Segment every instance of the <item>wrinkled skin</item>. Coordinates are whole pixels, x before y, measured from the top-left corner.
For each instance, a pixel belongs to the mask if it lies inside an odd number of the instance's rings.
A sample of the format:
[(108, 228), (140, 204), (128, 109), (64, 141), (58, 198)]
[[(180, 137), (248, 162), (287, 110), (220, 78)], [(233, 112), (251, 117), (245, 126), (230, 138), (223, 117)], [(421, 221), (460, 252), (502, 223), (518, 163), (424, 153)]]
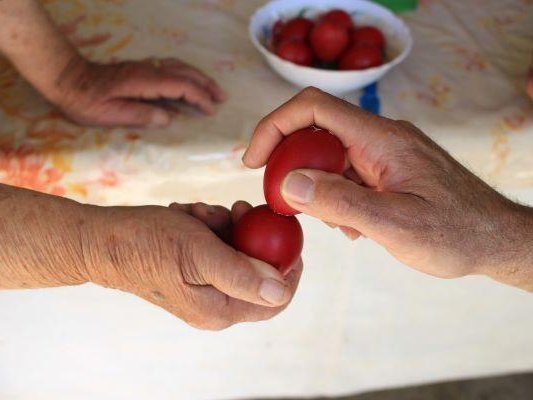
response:
[(0, 186), (0, 289), (29, 289), (76, 285), (89, 282), (134, 294), (161, 307), (195, 327), (214, 330), (222, 329), (240, 322), (257, 321), (272, 318), (285, 308), (295, 294), (303, 264), (299, 259), (286, 276), (282, 276), (279, 271), (263, 262), (249, 258), (226, 244), (232, 227), (252, 206), (243, 202), (236, 203), (231, 211), (219, 206), (209, 206), (201, 203), (190, 205), (173, 204), (168, 208), (156, 206), (136, 207), (100, 207), (83, 205), (70, 200), (4, 185)]
[(370, 114), (348, 103), (310, 87), (261, 120), (255, 132), (250, 146), (244, 157), (244, 163), (255, 169), (265, 164), (272, 151), (285, 135), (312, 124), (328, 129), (342, 140), (347, 152), (349, 163), (345, 177), (311, 170), (294, 171), (285, 178), (282, 188), (284, 199), (295, 209), (323, 220), (332, 226), (340, 226), (350, 238), (355, 239), (361, 234), (378, 242), (400, 261), (422, 272), (444, 278), (454, 278), (472, 274), (485, 274), (501, 281), (529, 290), (533, 290), (533, 219), (532, 210), (509, 201), (465, 168), (422, 132), (408, 122), (392, 120)]
[[(251, 207), (244, 203), (236, 203), (232, 213), (224, 208), (208, 206), (202, 204), (182, 205), (173, 204), (170, 209), (155, 207), (146, 207), (131, 209), (107, 209), (103, 218), (115, 221), (103, 232), (99, 227), (88, 239), (89, 258), (86, 263), (91, 282), (132, 293), (163, 308), (197, 328), (216, 330), (226, 328), (236, 323), (269, 319), (281, 312), (294, 294), (300, 277), (302, 264), (300, 260), (290, 273), (284, 278), (273, 267), (239, 253), (224, 243), (229, 228)], [(261, 297), (260, 285), (263, 279), (279, 282), (284, 286), (284, 294), (274, 302), (270, 302)], [(106, 251), (96, 250), (95, 245), (104, 247)]]
[(161, 100), (182, 101), (197, 108), (206, 114), (210, 115), (215, 113), (215, 104), (224, 101), (225, 95), (215, 81), (198, 69), (182, 61), (175, 59), (122, 62), (114, 64), (98, 64), (89, 62), (80, 57), (76, 57), (66, 67), (58, 79), (56, 95), (51, 94), (52, 101), (59, 107), (66, 116), (75, 122), (83, 125), (149, 127), (161, 128), (169, 125), (173, 114), (177, 112), (176, 108), (157, 102)]

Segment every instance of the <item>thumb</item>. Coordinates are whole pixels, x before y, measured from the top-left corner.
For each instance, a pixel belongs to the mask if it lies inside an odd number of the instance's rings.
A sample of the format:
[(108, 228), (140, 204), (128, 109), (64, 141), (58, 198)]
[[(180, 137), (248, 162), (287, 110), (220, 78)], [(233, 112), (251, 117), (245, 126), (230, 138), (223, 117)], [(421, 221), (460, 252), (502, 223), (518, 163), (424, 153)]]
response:
[(288, 174), (281, 186), (281, 193), (285, 201), (292, 207), (304, 213), (336, 225), (351, 227), (368, 236), (386, 217), (391, 206), (389, 196), (369, 189), (339, 175), (315, 170), (296, 170)]
[(104, 115), (102, 115), (103, 123), (114, 125), (118, 125), (134, 127), (165, 128), (170, 124), (171, 120), (170, 113), (163, 108), (158, 106), (133, 100), (116, 100), (111, 102)]
[(278, 307), (287, 304), (292, 296), (292, 290), (289, 282), (285, 280), (280, 272), (270, 265), (242, 254), (222, 243), (212, 243), (210, 251), (204, 251), (197, 253), (194, 262), (203, 284), (209, 284), (230, 297), (251, 303), (271, 307)]

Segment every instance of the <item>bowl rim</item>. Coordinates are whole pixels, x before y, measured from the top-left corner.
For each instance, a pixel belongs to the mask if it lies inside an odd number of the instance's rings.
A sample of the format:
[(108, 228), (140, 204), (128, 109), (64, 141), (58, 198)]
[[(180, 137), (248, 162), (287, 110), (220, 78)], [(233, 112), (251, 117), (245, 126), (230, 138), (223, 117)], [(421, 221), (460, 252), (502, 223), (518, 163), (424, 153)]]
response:
[(299, 69), (321, 73), (325, 75), (337, 75), (360, 74), (374, 72), (380, 70), (387, 70), (392, 68), (404, 61), (412, 51), (414, 42), (411, 30), (403, 20), (387, 8), (379, 4), (365, 0), (389, 15), (399, 23), (401, 27), (406, 33), (407, 43), (405, 47), (400, 54), (393, 59), (382, 65), (361, 70), (330, 70), (307, 66), (302, 66), (281, 58), (276, 54), (268, 49), (256, 36), (252, 28), (253, 23), (260, 12), (267, 7), (271, 6), (276, 3), (280, 3), (284, 0), (271, 0), (255, 10), (250, 18), (248, 31), (250, 38), (256, 49), (260, 51), (264, 57), (273, 57), (278, 61), (286, 65)]

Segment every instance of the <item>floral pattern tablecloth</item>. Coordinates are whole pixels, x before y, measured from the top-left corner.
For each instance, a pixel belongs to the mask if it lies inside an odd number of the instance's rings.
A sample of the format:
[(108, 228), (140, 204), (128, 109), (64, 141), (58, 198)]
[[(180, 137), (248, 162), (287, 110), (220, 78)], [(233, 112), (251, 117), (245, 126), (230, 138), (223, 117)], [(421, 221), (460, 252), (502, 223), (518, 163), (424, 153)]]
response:
[[(437, 280), (402, 267), (379, 247), (364, 239), (353, 246), (318, 222), (302, 217), (306, 238), (304, 257), (306, 268), (296, 300), (283, 315), (266, 323), (241, 326), (216, 334), (194, 331), (164, 312), (132, 296), (91, 286), (27, 292), (0, 292), (0, 398), (9, 400), (116, 399), (179, 399), (194, 400), (331, 395), (443, 379), (520, 371), (533, 368), (533, 302), (531, 295), (475, 277), (452, 281)], [(229, 100), (212, 119), (182, 113), (169, 129), (158, 131), (84, 129), (68, 123), (19, 78), (4, 60), (0, 65), (0, 181), (97, 204), (167, 204), (172, 201), (200, 200), (228, 204), (237, 199), (262, 202), (261, 171), (245, 171), (239, 158), (258, 119), (297, 92), (268, 69), (247, 39), (247, 21), (260, 0), (45, 0), (46, 5), (63, 30), (90, 58), (97, 60), (178, 56), (200, 66), (216, 77), (229, 94)], [(533, 48), (533, 0), (421, 0), (418, 12), (404, 16), (417, 41), (411, 57), (378, 85), (385, 115), (412, 121), (488, 181), (533, 203), (533, 103), (525, 96), (524, 81)], [(347, 98), (356, 103), (360, 95), (356, 92)]]

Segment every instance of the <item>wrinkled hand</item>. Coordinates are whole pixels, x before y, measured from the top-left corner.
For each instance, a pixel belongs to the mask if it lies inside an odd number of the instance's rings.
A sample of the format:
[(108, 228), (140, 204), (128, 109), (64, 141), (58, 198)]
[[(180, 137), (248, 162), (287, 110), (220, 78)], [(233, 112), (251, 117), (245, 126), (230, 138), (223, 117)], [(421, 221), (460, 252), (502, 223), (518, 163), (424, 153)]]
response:
[(359, 232), (381, 244), (400, 261), (421, 271), (438, 277), (451, 278), (477, 273), (497, 274), (517, 274), (516, 261), (528, 252), (522, 243), (532, 236), (531, 218), (524, 218), (525, 208), (510, 202), (466, 169), (412, 124), (372, 115), (353, 105), (315, 89), (307, 89), (266, 117), (259, 123), (244, 159), (246, 166), (257, 168), (265, 164), (272, 151), (285, 135), (312, 124), (328, 129), (341, 139), (346, 149), (350, 165), (345, 177), (309, 170), (294, 171), (283, 181), (282, 190), (284, 198), (293, 208), (332, 224), (350, 227), (352, 233)]
[(302, 266), (301, 260), (285, 278), (274, 268), (260, 261), (252, 259), (238, 252), (224, 243), (234, 223), (251, 207), (243, 202), (235, 204), (231, 212), (223, 207), (215, 207), (202, 204), (188, 205), (173, 204), (170, 208), (156, 207), (95, 208), (91, 224), (84, 228), (84, 251), (88, 280), (100, 285), (132, 293), (165, 309), (194, 327), (212, 330), (222, 329), (236, 323), (269, 319), (281, 312), (287, 305), (294, 294), (300, 277)]
[(59, 107), (66, 116), (78, 124), (100, 126), (165, 127), (170, 123), (175, 109), (160, 101), (182, 101), (197, 108), (207, 114), (214, 114), (215, 104), (224, 100), (224, 93), (214, 80), (196, 68), (176, 59), (156, 60), (148, 60), (136, 62), (123, 62), (115, 64), (98, 64), (89, 62), (77, 56), (65, 69), (59, 78), (54, 93), (44, 93), (48, 98)]

